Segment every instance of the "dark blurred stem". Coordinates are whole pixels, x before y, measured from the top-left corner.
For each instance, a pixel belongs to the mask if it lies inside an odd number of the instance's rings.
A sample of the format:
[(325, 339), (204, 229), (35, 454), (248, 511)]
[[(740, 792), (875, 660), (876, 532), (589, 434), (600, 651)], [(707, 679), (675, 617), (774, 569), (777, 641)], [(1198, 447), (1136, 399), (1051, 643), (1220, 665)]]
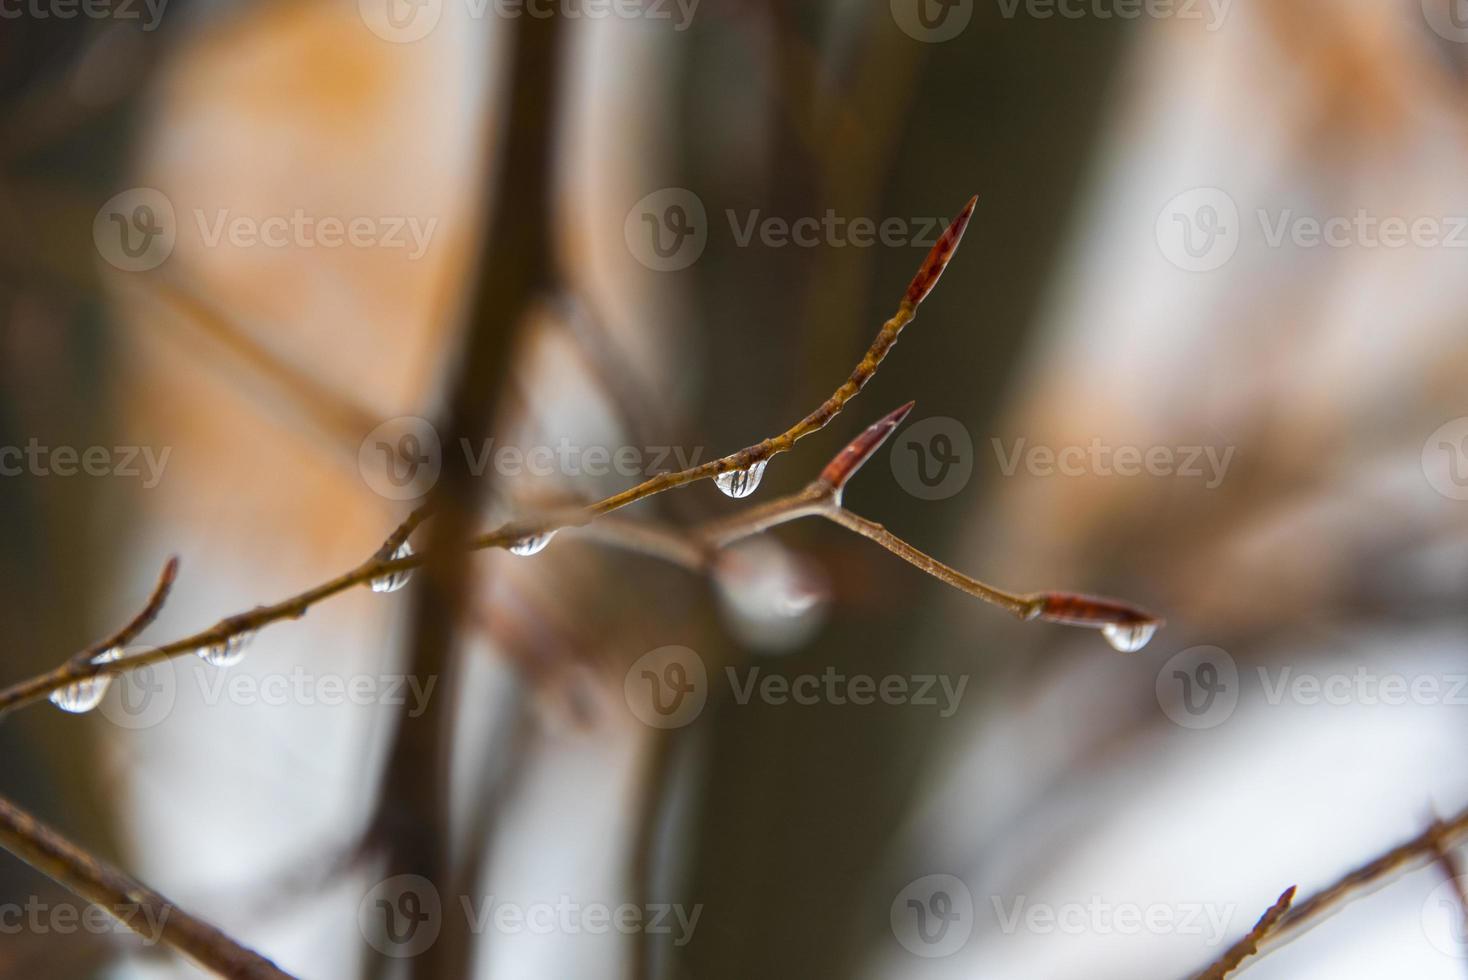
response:
[[(486, 132), (486, 169), (493, 179), (484, 210), (489, 230), (480, 255), (474, 289), (466, 315), (467, 335), (449, 391), (446, 420), (441, 428), (447, 447), (488, 435), (499, 395), (505, 389), (517, 326), (544, 285), (549, 268), (552, 180), (556, 170), (553, 149), (558, 89), (558, 17), (516, 17), (509, 40), (510, 70), (493, 84), (509, 101), (499, 133)], [(460, 877), (455, 871), (450, 781), (457, 661), (471, 595), (484, 584), (473, 580), (472, 558), (461, 546), (471, 533), (485, 482), (475, 478), (462, 454), (449, 452), (432, 498), (438, 513), (430, 528), (428, 560), (414, 592), (408, 676), (437, 679), (440, 692), (416, 718), (404, 711), (391, 744), (374, 817), (372, 840), (385, 847), (385, 876), (417, 873), (440, 888), (446, 909), (460, 906), (449, 890)], [(460, 916), (447, 915), (438, 942), (408, 964), (412, 977), (467, 977), (473, 951), (467, 926)], [(379, 958), (374, 973), (385, 975), (389, 963)]]
[(255, 980), (291, 977), (269, 960), (242, 945), (213, 926), (179, 908), (175, 903), (89, 854), (4, 798), (0, 798), (0, 845), (85, 900), (103, 909), (149, 942), (160, 942), (219, 976)]

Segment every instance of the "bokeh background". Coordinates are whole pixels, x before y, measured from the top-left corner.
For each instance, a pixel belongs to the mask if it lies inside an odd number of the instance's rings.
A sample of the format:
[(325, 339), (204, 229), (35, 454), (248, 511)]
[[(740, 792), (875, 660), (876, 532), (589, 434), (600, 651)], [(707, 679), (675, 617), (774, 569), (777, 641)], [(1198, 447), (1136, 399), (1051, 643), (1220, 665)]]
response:
[[(531, 559), (493, 551), (389, 595), (358, 589), (258, 634), (241, 663), (221, 671), (189, 657), (110, 691), (100, 710), (76, 717), (40, 703), (0, 719), (0, 791), (301, 977), (1176, 977), (1205, 967), (1291, 883), (1308, 893), (1468, 802), (1468, 634), (1468, 183), (1468, 11), (1460, 0), (1085, 0), (734, 0), (516, 5), (447, 0), (192, 0), (85, 7), (33, 0), (0, 6), (0, 446), (44, 448), (1, 476), (3, 683), (45, 671), (130, 616), (169, 554), (183, 561), (175, 596), (145, 639), (159, 643), (318, 583), (366, 558), (411, 509), (372, 466), (375, 442), (429, 419), (440, 444), (452, 529), (618, 492), (639, 476), (585, 473), (594, 446), (665, 469), (673, 451), (708, 460), (783, 430), (845, 380), (945, 221), (974, 193), (980, 201), (957, 258), (877, 377), (828, 429), (774, 460), (749, 502), (702, 482), (629, 507), (626, 519), (687, 527), (800, 488), (861, 427), (911, 398), (915, 414), (847, 490), (848, 505), (958, 569), (1018, 591), (1063, 588), (1121, 596), (1164, 614), (1168, 624), (1141, 653), (1117, 654), (1092, 632), (1014, 621), (833, 525), (789, 524), (741, 549), (741, 576), (714, 581), (570, 529)], [(1417, 867), (1249, 967), (1251, 978), (1462, 977), (1468, 940), (1441, 867)], [(66, 894), (10, 857), (0, 862), (4, 909), (43, 908), (41, 919), (0, 918), (0, 975), (191, 977), (198, 969), (128, 934), (58, 925)], [(951, 704), (796, 702), (740, 697), (734, 676), (933, 677), (962, 692)], [(626, 696), (642, 656), (672, 644), (708, 666), (704, 708), (679, 728), (648, 726)], [(437, 939), (411, 957), (373, 924), (380, 897), (402, 910), (403, 873), (434, 883)], [(460, 437), (481, 449), (573, 446), (576, 466), (464, 474)], [(586, 929), (588, 908), (696, 913), (689, 930)], [(252, 239), (270, 218), (364, 222), (360, 239), (333, 246), (288, 221), (278, 242)], [(470, 907), (572, 906), (550, 929), (475, 923)], [(121, 252), (116, 217), (163, 230), (139, 256)], [(57, 448), (107, 450), (97, 474), (64, 475)], [(913, 931), (912, 900), (950, 917), (936, 944)]]

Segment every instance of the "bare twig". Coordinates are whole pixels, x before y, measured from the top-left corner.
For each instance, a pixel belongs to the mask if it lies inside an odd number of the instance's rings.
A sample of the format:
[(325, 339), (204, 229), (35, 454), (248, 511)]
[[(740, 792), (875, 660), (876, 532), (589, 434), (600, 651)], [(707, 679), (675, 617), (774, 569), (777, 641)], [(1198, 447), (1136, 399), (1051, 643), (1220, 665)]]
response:
[(1280, 895), (1276, 903), (1264, 913), (1250, 932), (1227, 950), (1220, 959), (1199, 976), (1197, 980), (1222, 980), (1231, 973), (1247, 958), (1257, 952), (1259, 944), (1290, 909), (1296, 890), (1296, 886), (1291, 886)]
[(96, 656), (111, 649), (123, 647), (134, 639), (156, 619), (166, 601), (176, 579), (180, 560), (175, 556), (169, 558), (165, 564), (146, 604), (129, 622), (109, 636), (74, 655), (73, 662), (88, 663)]
[(1256, 926), (1256, 948), (1267, 942), (1274, 944), (1292, 934), (1306, 930), (1326, 918), (1361, 890), (1379, 883), (1391, 875), (1419, 862), (1438, 858), (1442, 851), (1468, 834), (1468, 808), (1445, 821), (1435, 821), (1422, 833), (1344, 875), (1339, 879), (1293, 907), (1261, 931)]
[[(868, 382), (943, 273), (956, 250), (977, 202), (974, 196), (943, 233), (908, 286), (897, 312), (888, 320), (846, 382), (812, 412), (784, 432), (724, 457), (674, 473), (663, 474), (591, 505), (528, 520), (513, 521), (468, 541), (468, 551), (507, 547), (529, 535), (565, 527), (584, 526), (599, 517), (655, 494), (765, 461), (792, 448), (795, 442), (825, 427)], [(393, 560), (377, 555), (338, 576), (287, 599), (226, 618), (207, 629), (123, 659), (103, 663), (73, 662), (0, 690), (0, 714), (42, 698), (60, 688), (94, 676), (115, 674), (215, 645), (270, 624), (299, 617), (317, 603), (386, 574), (422, 567), (426, 556), (422, 553)]]
[(6, 799), (0, 797), (0, 846), (50, 877), (80, 897), (96, 905), (151, 942), (161, 942), (221, 977), (255, 980), (290, 978), (270, 960), (243, 946), (217, 928), (179, 908), (174, 902), (95, 858)]

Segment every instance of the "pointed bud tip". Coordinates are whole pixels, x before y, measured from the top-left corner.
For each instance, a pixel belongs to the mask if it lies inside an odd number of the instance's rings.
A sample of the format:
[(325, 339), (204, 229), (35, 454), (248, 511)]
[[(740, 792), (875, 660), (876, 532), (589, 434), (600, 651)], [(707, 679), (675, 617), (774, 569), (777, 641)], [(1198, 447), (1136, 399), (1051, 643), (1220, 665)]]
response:
[(909, 284), (904, 300), (909, 306), (916, 307), (926, 298), (938, 281), (957, 248), (976, 206), (978, 197), (973, 195), (963, 209), (944, 230), (926, 257), (918, 272)]
[(820, 475), (820, 481), (839, 492), (851, 478), (882, 446), (916, 405), (914, 400), (892, 411), (867, 427), (829, 462)]

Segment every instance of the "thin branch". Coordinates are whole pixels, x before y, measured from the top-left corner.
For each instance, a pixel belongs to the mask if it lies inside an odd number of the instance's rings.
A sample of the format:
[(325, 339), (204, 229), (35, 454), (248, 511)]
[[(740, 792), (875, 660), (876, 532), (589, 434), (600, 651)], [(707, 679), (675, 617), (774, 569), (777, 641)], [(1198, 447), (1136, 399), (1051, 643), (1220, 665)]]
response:
[(165, 564), (146, 604), (129, 622), (109, 636), (74, 655), (73, 662), (88, 663), (96, 656), (112, 649), (122, 647), (129, 643), (153, 622), (161, 611), (170, 593), (177, 576), (179, 561), (174, 555)]
[(1291, 886), (1280, 895), (1276, 903), (1264, 913), (1249, 933), (1227, 950), (1219, 960), (1199, 976), (1197, 980), (1222, 980), (1235, 970), (1245, 959), (1257, 952), (1259, 945), (1281, 919), (1288, 913), (1296, 891), (1296, 886)]
[[(1267, 941), (1274, 944), (1290, 934), (1306, 930), (1326, 918), (1357, 893), (1416, 863), (1438, 858), (1442, 851), (1468, 833), (1468, 808), (1446, 821), (1435, 821), (1422, 833), (1344, 875), (1334, 883), (1317, 892), (1279, 917), (1257, 937), (1256, 947)], [(1210, 976), (1206, 971), (1200, 977)]]
[(84, 899), (96, 905), (151, 942), (161, 942), (219, 976), (249, 980), (289, 980), (290, 976), (264, 957), (242, 945), (217, 928), (179, 908), (177, 904), (89, 854), (6, 799), (0, 797), (0, 846)]
[[(910, 283), (895, 315), (885, 323), (864, 357), (841, 386), (817, 408), (781, 434), (724, 457), (674, 473), (660, 475), (589, 506), (534, 519), (510, 522), (468, 541), (468, 551), (507, 547), (529, 535), (566, 527), (583, 527), (597, 518), (658, 493), (752, 465), (789, 450), (799, 440), (825, 427), (874, 375), (906, 325), (914, 319), (919, 305), (933, 289), (958, 247), (978, 200), (974, 196), (938, 239)], [(218, 644), (283, 620), (300, 618), (315, 604), (383, 575), (422, 567), (426, 555), (421, 553), (394, 559), (376, 555), (347, 572), (284, 600), (231, 616), (202, 631), (119, 660), (102, 663), (69, 662), (53, 670), (0, 690), (0, 715), (48, 696), (51, 692), (87, 678), (118, 673)], [(416, 511), (409, 521), (425, 516)]]

